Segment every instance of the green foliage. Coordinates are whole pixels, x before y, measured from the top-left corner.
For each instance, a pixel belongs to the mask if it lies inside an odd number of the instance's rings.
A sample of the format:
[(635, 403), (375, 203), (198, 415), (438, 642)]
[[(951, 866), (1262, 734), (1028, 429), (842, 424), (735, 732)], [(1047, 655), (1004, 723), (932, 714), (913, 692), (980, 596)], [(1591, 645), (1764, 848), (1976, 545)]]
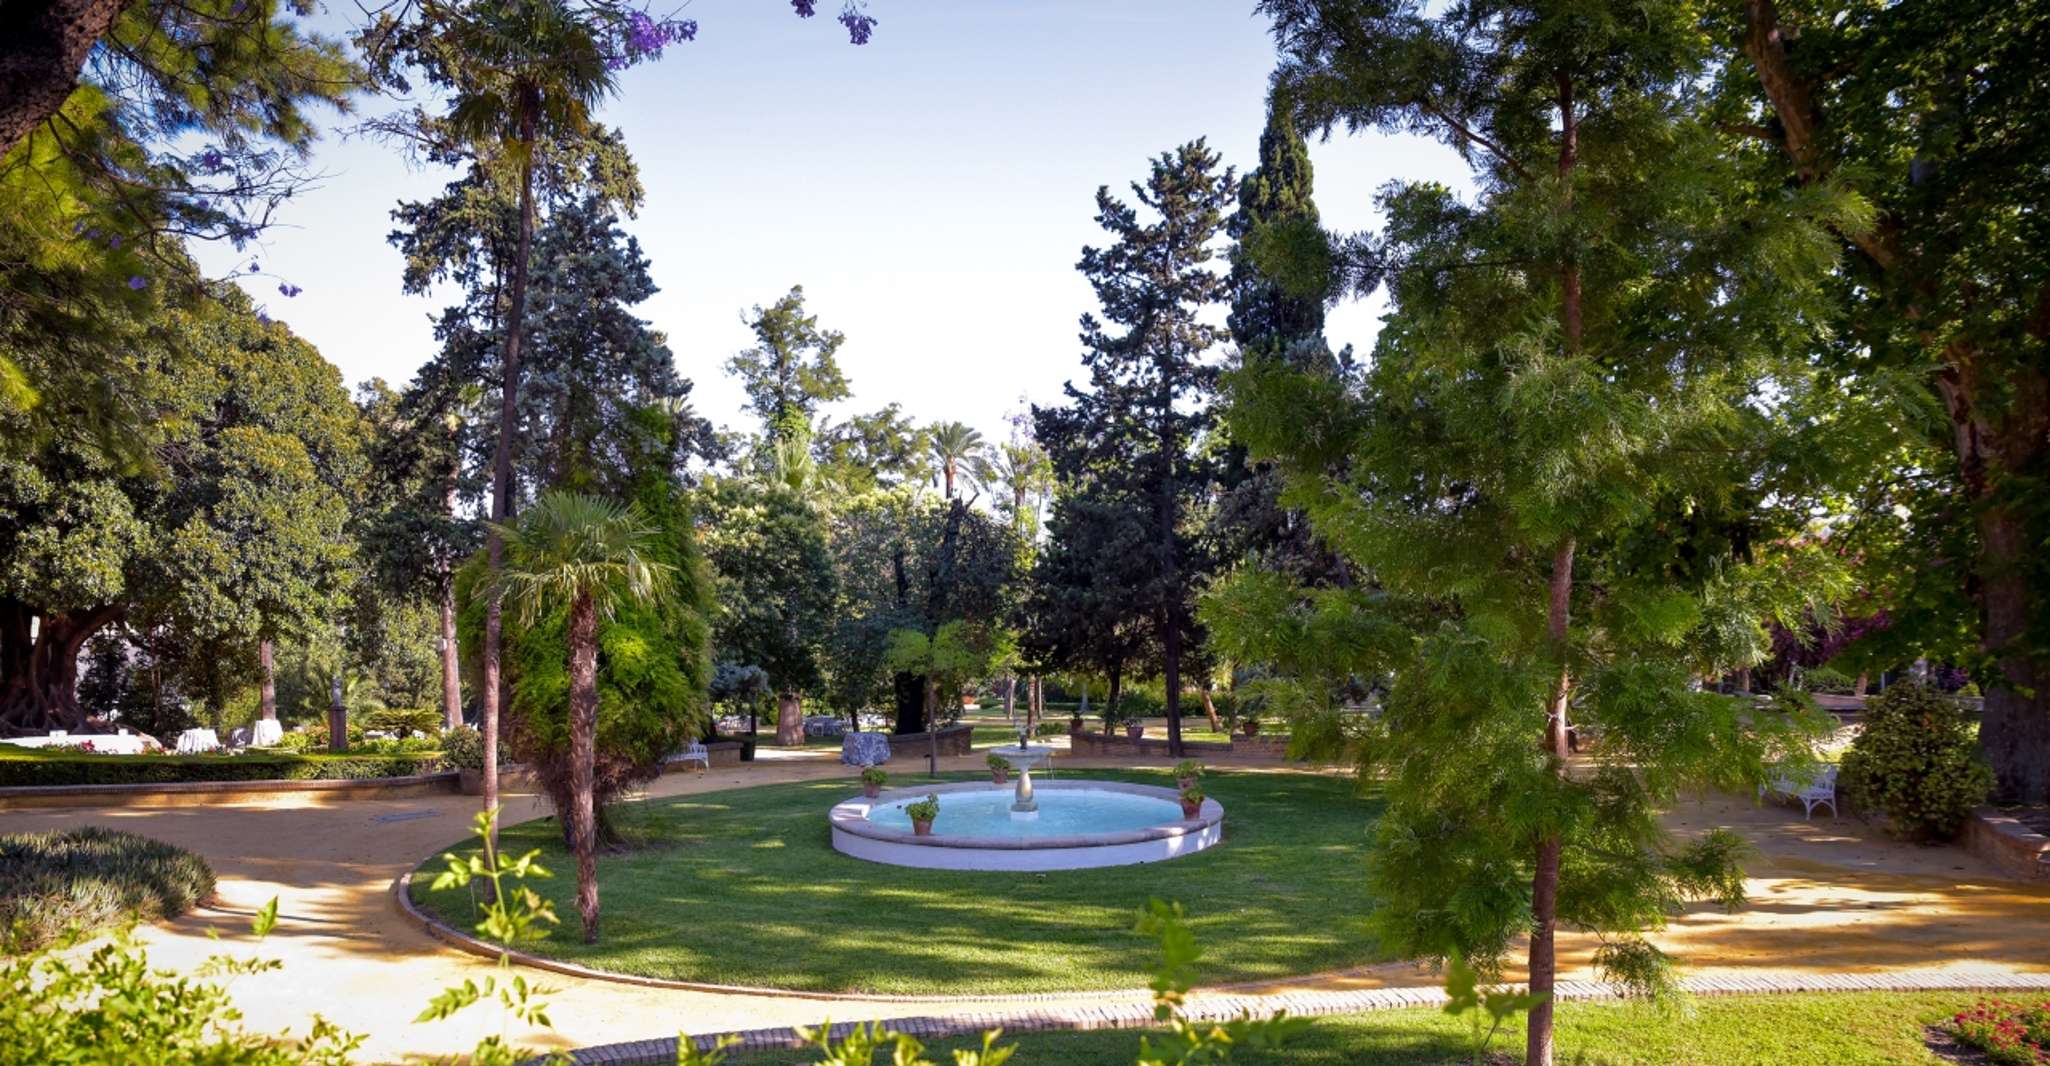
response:
[(75, 934), (87, 934), (133, 921), (152, 921), (177, 917), (213, 895), (215, 876), (204, 860), (188, 851), (137, 835), (93, 826), (76, 829), (0, 836), (0, 939), (10, 954), (32, 951)]
[(484, 761), (484, 751), (481, 732), (474, 727), (467, 725), (458, 725), (444, 730), (441, 735), (441, 742), (445, 764), (451, 769), (481, 771)]
[(1179, 795), (1180, 800), (1183, 804), (1200, 806), (1205, 801), (1205, 794), (1200, 785), (1193, 785), (1187, 788), (1182, 789)]
[(915, 822), (919, 821), (932, 822), (940, 811), (940, 805), (936, 794), (929, 794), (925, 799), (916, 801), (906, 805), (904, 809), (907, 816)]
[(1964, 1043), (1985, 1053), (1987, 1061), (1998, 1066), (2039, 1066), (2050, 1053), (2050, 1002), (2032, 1006), (2001, 999), (1984, 999), (1969, 1009), (1955, 1013), (1944, 1027)]
[(355, 753), (344, 755), (271, 753), (231, 755), (101, 755), (70, 753), (20, 755), (0, 752), (0, 787), (20, 786), (105, 785), (198, 782), (290, 780), (365, 780), (428, 774), (440, 771), (443, 762), (438, 752), (426, 752), (386, 755)]
[(1849, 803), (1886, 815), (1895, 832), (1915, 840), (1947, 840), (1955, 836), (1973, 808), (1984, 802), (1993, 785), (1993, 773), (1978, 757), (1973, 717), (1961, 706), (1927, 686), (1909, 683), (1895, 685), (1866, 702), (1863, 727), (1842, 759), (1837, 785)]
[(1471, 1063), (1481, 1066), (1497, 1032), (1517, 1014), (1525, 1013), (1549, 999), (1549, 995), (1520, 992), (1512, 988), (1481, 987), (1477, 974), (1455, 951), (1446, 959), (1444, 989), (1449, 999), (1442, 1009), (1454, 1017), (1471, 1015)]
[(441, 709), (429, 707), (385, 707), (371, 710), (364, 716), (364, 729), (387, 732), (399, 737), (409, 737), (416, 732), (432, 737), (440, 731), (443, 722)]
[(768, 439), (783, 439), (801, 428), (807, 434), (818, 405), (847, 398), (851, 393), (834, 355), (846, 339), (840, 331), (819, 328), (816, 315), (806, 313), (802, 286), (793, 286), (790, 292), (767, 308), (756, 305), (747, 324), (756, 336), (756, 345), (731, 357), (726, 368), (741, 379), (748, 398), (748, 409), (762, 419)]
[(1180, 1066), (1228, 1060), (1236, 1050), (1275, 1051), (1298, 1039), (1311, 1026), (1308, 1019), (1288, 1017), (1284, 1010), (1259, 1021), (1247, 1016), (1205, 1029), (1186, 1020), (1180, 1013), (1195, 982), (1196, 964), (1202, 955), (1181, 904), (1153, 899), (1140, 911), (1135, 931), (1158, 940), (1162, 956), (1151, 982), (1156, 1019), (1166, 1025), (1166, 1033), (1140, 1037), (1137, 1066)]
[(777, 692), (814, 692), (823, 684), (820, 656), (823, 635), (831, 628), (836, 584), (820, 514), (790, 491), (729, 478), (710, 481), (698, 494), (704, 522), (704, 554), (716, 576), (717, 602), (713, 641), (722, 659), (763, 667)]
[(861, 782), (865, 785), (884, 786), (887, 782), (888, 776), (886, 771), (879, 766), (869, 766), (862, 769), (860, 776)]
[(1012, 764), (1007, 759), (992, 751), (986, 758), (986, 764), (990, 770), (1006, 773), (1010, 772), (1013, 768)]

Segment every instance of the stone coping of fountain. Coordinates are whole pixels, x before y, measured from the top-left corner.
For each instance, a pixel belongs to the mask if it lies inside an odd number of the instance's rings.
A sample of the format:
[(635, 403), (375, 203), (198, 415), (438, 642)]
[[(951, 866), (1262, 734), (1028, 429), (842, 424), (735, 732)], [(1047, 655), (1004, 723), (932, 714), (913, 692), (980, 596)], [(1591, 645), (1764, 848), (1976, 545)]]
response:
[[(885, 790), (873, 800), (858, 796), (841, 802), (828, 813), (836, 849), (860, 858), (903, 865), (924, 865), (917, 862), (899, 860), (910, 856), (899, 849), (951, 849), (986, 852), (1074, 852), (1078, 849), (1115, 848), (1160, 844), (1158, 854), (1108, 863), (1084, 862), (1080, 866), (1123, 864), (1171, 858), (1201, 850), (1217, 842), (1225, 813), (1217, 800), (1206, 798), (1197, 817), (1138, 829), (1027, 838), (958, 836), (941, 833), (926, 836), (881, 826), (866, 817), (875, 807), (935, 794), (1010, 790), (1010, 786), (973, 781)], [(1037, 792), (1094, 791), (1122, 793), (1180, 804), (1178, 789), (1103, 780), (1078, 779), (1034, 782)], [(881, 852), (843, 841), (841, 834), (893, 847)], [(1075, 867), (1034, 863), (1028, 869), (1054, 869)]]

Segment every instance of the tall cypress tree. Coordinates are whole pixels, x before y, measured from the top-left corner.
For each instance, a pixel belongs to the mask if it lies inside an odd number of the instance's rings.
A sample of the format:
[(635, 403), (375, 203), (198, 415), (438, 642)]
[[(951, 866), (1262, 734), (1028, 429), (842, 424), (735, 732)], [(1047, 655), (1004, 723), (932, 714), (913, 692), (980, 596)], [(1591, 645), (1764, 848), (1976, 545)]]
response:
[(1290, 291), (1258, 265), (1249, 239), (1258, 234), (1317, 228), (1320, 216), (1313, 200), (1313, 170), (1306, 143), (1294, 126), (1286, 109), (1270, 107), (1267, 124), (1259, 141), (1259, 165), (1246, 175), (1239, 188), (1239, 208), (1230, 221), (1227, 232), (1233, 240), (1230, 277), (1231, 311), (1226, 324), (1243, 357), (1258, 355), (1285, 356), (1296, 342), (1321, 342), (1325, 317), (1324, 302), (1318, 294)]
[(1226, 280), (1210, 266), (1237, 180), (1229, 167), (1219, 171), (1220, 157), (1199, 138), (1153, 160), (1147, 181), (1132, 186), (1137, 202), (1158, 218), (1142, 222), (1137, 209), (1099, 188), (1097, 221), (1115, 240), (1105, 248), (1085, 248), (1077, 268), (1087, 277), (1101, 306), (1102, 318), (1087, 312), (1080, 319), (1091, 388), (1066, 387), (1073, 406), (1060, 411), (1035, 410), (1037, 429), (1060, 476), (1111, 501), (1141, 509), (1148, 535), (1139, 549), (1149, 577), (1128, 609), (1144, 614), (1159, 635), (1171, 753), (1181, 754), (1179, 703), (1183, 656), (1195, 634), (1191, 592), (1208, 565), (1190, 518), (1194, 503), (1206, 496), (1216, 473), (1204, 444), (1216, 421), (1211, 407), (1218, 369), (1205, 358), (1224, 332), (1201, 319), (1202, 312), (1226, 296)]

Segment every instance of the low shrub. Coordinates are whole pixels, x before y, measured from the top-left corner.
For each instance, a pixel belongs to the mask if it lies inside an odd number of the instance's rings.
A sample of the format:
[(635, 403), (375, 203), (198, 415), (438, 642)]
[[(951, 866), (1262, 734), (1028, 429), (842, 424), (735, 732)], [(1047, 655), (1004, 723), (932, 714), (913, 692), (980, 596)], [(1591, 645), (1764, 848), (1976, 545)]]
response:
[(371, 739), (352, 743), (348, 754), (355, 755), (413, 755), (444, 751), (440, 738), (409, 737)]
[(378, 708), (367, 712), (362, 716), (364, 729), (391, 733), (404, 736), (417, 732), (432, 737), (443, 725), (443, 712), (438, 708), (420, 707), (416, 708)]
[(1946, 1026), (1957, 1039), (1983, 1052), (1990, 1061), (2001, 1066), (2043, 1066), (2050, 1063), (2050, 999), (2032, 1007), (1997, 999), (1980, 1000), (1973, 1008), (1956, 1013)]
[(70, 930), (87, 933), (137, 920), (148, 921), (179, 916), (213, 893), (215, 875), (200, 856), (146, 837), (95, 826), (69, 830), (0, 836), (0, 930), (10, 952), (32, 950), (60, 939)]
[(481, 770), (484, 764), (482, 733), (475, 728), (467, 725), (458, 725), (443, 731), (441, 740), (444, 762), (450, 769), (463, 770)]
[(288, 752), (299, 753), (314, 750), (316, 746), (314, 738), (303, 732), (292, 731), (284, 733), (276, 744), (271, 746), (275, 749)]
[(33, 786), (140, 784), (277, 780), (365, 780), (440, 772), (443, 760), (439, 752), (395, 754), (353, 753), (339, 755), (272, 752), (229, 755), (96, 755), (67, 753), (52, 754), (0, 752), (0, 787)]
[(1842, 759), (1837, 783), (1847, 799), (1860, 808), (1885, 814), (1896, 833), (1915, 840), (1946, 840), (1955, 836), (1973, 808), (1984, 801), (1994, 784), (1993, 772), (1978, 758), (1974, 723), (1965, 709), (1926, 686), (1900, 683), (1866, 704), (1863, 727)]

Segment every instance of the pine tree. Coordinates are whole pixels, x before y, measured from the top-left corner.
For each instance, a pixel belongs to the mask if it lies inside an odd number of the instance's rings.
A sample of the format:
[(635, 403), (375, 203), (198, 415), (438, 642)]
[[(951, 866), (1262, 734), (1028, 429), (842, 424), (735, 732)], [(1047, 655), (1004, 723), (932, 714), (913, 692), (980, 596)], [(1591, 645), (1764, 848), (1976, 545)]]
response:
[(1259, 164), (1239, 185), (1239, 207), (1227, 227), (1233, 242), (1230, 276), (1231, 311), (1226, 323), (1243, 359), (1261, 355), (1287, 358), (1299, 342), (1322, 346), (1325, 303), (1318, 294), (1291, 292), (1257, 265), (1250, 240), (1260, 231), (1277, 232), (1317, 227), (1320, 218), (1313, 199), (1313, 169), (1307, 147), (1286, 109), (1270, 107), (1268, 121), (1259, 141)]
[(1215, 423), (1211, 405), (1218, 370), (1205, 357), (1224, 333), (1201, 316), (1227, 294), (1227, 281), (1210, 267), (1237, 182), (1230, 168), (1218, 172), (1220, 157), (1199, 138), (1153, 160), (1147, 182), (1132, 186), (1138, 205), (1158, 215), (1155, 221), (1141, 221), (1138, 210), (1099, 188), (1097, 221), (1115, 240), (1105, 248), (1086, 247), (1078, 266), (1093, 288), (1103, 314), (1084, 313), (1081, 336), (1091, 380), (1086, 391), (1069, 383), (1070, 408), (1035, 411), (1036, 428), (1060, 477), (1087, 493), (1144, 509), (1149, 535), (1138, 550), (1149, 579), (1125, 609), (1144, 613), (1158, 638), (1165, 686), (1170, 752), (1181, 755), (1179, 715), (1182, 659), (1195, 633), (1190, 599), (1208, 565), (1191, 519), (1196, 503), (1207, 495), (1215, 475), (1204, 444)]
[[(1274, 89), (1306, 128), (1406, 128), (1452, 143), (1473, 168), (1477, 195), (1465, 202), (1441, 185), (1409, 182), (1382, 193), (1387, 229), (1365, 245), (1393, 308), (1358, 386), (1257, 361), (1234, 375), (1233, 432), (1283, 471), (1292, 503), (1373, 582), (1373, 589), (1289, 590), (1277, 576), (1243, 572), (1208, 615), (1224, 647), (1393, 681), (1383, 714), (1361, 751), (1390, 784), (1369, 874), (1383, 944), (1403, 954), (1497, 960), (1527, 931), (1531, 991), (1526, 1061), (1552, 1063), (1556, 930), (1562, 922), (1604, 935), (1599, 961), (1610, 976), (1657, 988), (1666, 958), (1637, 934), (1691, 898), (1741, 899), (1736, 841), (1717, 833), (1672, 850), (1654, 815), (1687, 782), (1737, 787), (1761, 779), (1765, 760), (1804, 749), (1798, 722), (1692, 686), (1717, 663), (1759, 651), (1761, 618), (1792, 615), (1817, 561), (1800, 539), (1815, 489), (1794, 443), (1816, 392), (1808, 356), (1820, 283), (1833, 264), (1822, 228), (1856, 213), (1842, 196), (1754, 199), (1728, 158), (1726, 134), (1700, 116), (1695, 91), (1711, 61), (1690, 4), (1651, 2), (1611, 20), (1582, 5), (1489, 3), (1437, 15), (1367, 0), (1267, 0), (1282, 55)], [(1354, 286), (1340, 269), (1326, 242), (1327, 285)], [(1599, 730), (1593, 755), (1575, 759), (1572, 738)]]

